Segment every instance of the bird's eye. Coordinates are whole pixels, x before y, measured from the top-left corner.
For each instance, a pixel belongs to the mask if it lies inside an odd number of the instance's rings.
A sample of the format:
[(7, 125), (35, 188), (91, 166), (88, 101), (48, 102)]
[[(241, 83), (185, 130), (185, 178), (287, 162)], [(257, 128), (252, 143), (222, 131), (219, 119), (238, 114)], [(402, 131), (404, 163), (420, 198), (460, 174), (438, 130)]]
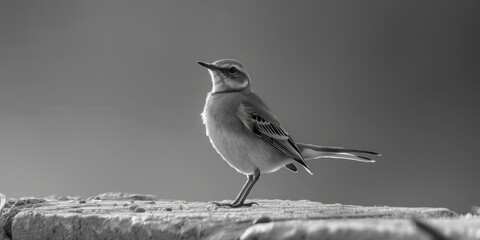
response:
[(228, 69), (228, 73), (233, 75), (237, 74), (238, 71), (237, 68), (233, 67), (231, 67)]

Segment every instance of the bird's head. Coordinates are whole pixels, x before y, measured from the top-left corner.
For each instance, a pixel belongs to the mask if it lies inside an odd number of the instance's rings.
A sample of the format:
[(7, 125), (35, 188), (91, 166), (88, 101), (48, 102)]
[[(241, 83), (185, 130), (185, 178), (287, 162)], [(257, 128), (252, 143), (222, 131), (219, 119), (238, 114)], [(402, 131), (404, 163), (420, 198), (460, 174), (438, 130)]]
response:
[(235, 60), (229, 59), (222, 59), (224, 60), (219, 60), (212, 63), (208, 63), (199, 61), (197, 63), (207, 68), (211, 76), (212, 84), (213, 84), (212, 93), (223, 92), (237, 92), (241, 91), (250, 90), (250, 79), (248, 74), (244, 66), (239, 62)]

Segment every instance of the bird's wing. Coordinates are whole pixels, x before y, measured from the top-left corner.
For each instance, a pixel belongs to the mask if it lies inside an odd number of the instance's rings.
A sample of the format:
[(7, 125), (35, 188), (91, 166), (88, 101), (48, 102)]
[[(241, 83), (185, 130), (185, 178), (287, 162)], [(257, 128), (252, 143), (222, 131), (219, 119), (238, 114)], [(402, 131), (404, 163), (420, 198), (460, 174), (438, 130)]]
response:
[(288, 157), (293, 159), (302, 165), (311, 175), (312, 173), (306, 164), (302, 156), (300, 151), (293, 140), (283, 128), (275, 116), (266, 109), (256, 108), (250, 104), (246, 103), (241, 103), (239, 109), (239, 117), (245, 126), (247, 130), (255, 136), (260, 138), (276, 150)]

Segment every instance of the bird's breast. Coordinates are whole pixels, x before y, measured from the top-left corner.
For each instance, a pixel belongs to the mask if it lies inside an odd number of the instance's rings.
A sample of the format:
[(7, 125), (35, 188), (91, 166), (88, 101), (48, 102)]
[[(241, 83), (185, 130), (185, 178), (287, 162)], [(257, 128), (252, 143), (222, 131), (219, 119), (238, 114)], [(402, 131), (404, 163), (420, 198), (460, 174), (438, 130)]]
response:
[(241, 101), (229, 101), (229, 99), (215, 98), (208, 97), (202, 116), (206, 129), (207, 134), (214, 148), (222, 157), (231, 166), (241, 173), (248, 174), (252, 173), (255, 169), (259, 169), (263, 172), (270, 172), (276, 170), (283, 164), (284, 158), (280, 157), (278, 153), (270, 147), (261, 139), (255, 136), (247, 130), (244, 124), (238, 116), (238, 111)]
[(222, 157), (222, 158), (238, 171), (244, 173), (252, 173), (255, 167), (249, 160), (250, 156), (249, 150), (253, 144), (253, 139), (248, 135), (243, 124), (236, 114), (239, 105), (227, 98), (216, 98), (208, 97), (202, 115), (204, 124), (206, 128), (206, 132), (214, 148)]

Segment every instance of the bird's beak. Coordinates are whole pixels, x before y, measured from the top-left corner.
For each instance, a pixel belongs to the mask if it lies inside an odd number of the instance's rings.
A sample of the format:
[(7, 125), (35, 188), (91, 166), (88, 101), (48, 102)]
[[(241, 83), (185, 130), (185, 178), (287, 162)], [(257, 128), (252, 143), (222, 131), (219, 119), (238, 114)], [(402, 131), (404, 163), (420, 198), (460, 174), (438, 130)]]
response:
[(212, 70), (216, 70), (217, 68), (216, 66), (210, 63), (202, 62), (203, 61), (198, 61), (197, 63), (206, 68)]

